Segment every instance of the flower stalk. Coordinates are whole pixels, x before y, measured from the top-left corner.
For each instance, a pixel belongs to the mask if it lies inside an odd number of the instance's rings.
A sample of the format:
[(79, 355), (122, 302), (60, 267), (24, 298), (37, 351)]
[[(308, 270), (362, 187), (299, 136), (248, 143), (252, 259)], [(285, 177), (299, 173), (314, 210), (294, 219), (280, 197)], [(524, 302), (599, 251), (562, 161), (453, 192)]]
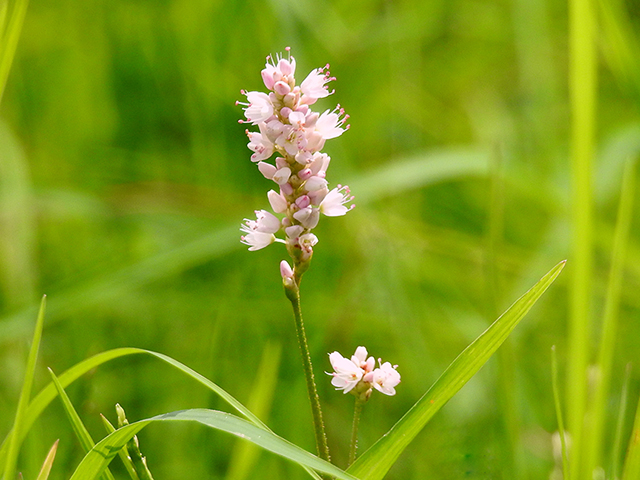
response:
[(354, 413), (351, 436), (349, 455), (348, 466), (351, 466), (356, 459), (357, 447), (358, 432), (361, 413), (366, 400), (357, 397), (355, 401)]
[(292, 304), (296, 329), (297, 338), (301, 354), (308, 395), (310, 400), (314, 424), (314, 429), (318, 454), (324, 460), (330, 461), (330, 456), (320, 403), (314, 376), (310, 353), (301, 312), (300, 295), (297, 283), (284, 281), (285, 293)]

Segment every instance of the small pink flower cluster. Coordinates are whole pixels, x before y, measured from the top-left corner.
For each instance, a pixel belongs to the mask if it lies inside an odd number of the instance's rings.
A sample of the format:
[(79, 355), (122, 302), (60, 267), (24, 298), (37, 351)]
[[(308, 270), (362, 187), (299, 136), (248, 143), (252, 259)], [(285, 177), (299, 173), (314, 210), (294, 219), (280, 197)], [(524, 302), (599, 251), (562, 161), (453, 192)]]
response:
[[(318, 100), (332, 94), (326, 84), (335, 78), (329, 76), (328, 67), (314, 69), (298, 87), (294, 77), (296, 65), (295, 59), (290, 55), (286, 58), (267, 58), (266, 66), (261, 73), (264, 84), (270, 93), (241, 91), (246, 96), (248, 103), (236, 102), (244, 106), (245, 121), (239, 122), (258, 126), (259, 132), (246, 131), (250, 141), (248, 147), (253, 153), (251, 159), (266, 178), (275, 182), (279, 187), (279, 191), (270, 190), (267, 195), (273, 212), (285, 215), (282, 219), (265, 210), (256, 211), (256, 220), (246, 219), (240, 230), (245, 234), (240, 238), (252, 251), (261, 249), (277, 241), (285, 244), (297, 263), (308, 261), (318, 240), (311, 230), (318, 224), (320, 213), (329, 216), (342, 216), (355, 205), (346, 206), (352, 199), (348, 187), (339, 185), (330, 191), (325, 176), (331, 157), (320, 152), (326, 140), (340, 136), (349, 126), (343, 126), (348, 117), (338, 105), (336, 109), (319, 114), (308, 108)], [(277, 239), (275, 235), (280, 229), (284, 231), (286, 240)], [(273, 164), (264, 162), (274, 154), (278, 155)]]
[(382, 363), (378, 358), (379, 367), (375, 368), (375, 361), (373, 356), (368, 357), (367, 349), (359, 345), (351, 359), (344, 358), (340, 353), (334, 352), (329, 355), (330, 361), (335, 372), (327, 373), (333, 376), (331, 383), (339, 390), (343, 390), (345, 394), (351, 392), (367, 400), (373, 388), (386, 395), (395, 395), (395, 388), (400, 382), (401, 378), (397, 370), (397, 365), (392, 366), (389, 362)]

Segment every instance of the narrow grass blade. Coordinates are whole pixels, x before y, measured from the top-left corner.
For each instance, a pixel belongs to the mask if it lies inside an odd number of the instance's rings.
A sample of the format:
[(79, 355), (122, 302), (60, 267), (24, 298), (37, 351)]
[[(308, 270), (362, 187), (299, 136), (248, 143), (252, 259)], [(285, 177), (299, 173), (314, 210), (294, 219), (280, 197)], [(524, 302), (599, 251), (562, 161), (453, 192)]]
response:
[(562, 261), (546, 274), (540, 281), (519, 299), (498, 319), (460, 354), (435, 383), (395, 426), (366, 452), (349, 468), (348, 472), (364, 480), (378, 480), (382, 479), (403, 451), (434, 415), (438, 411), (463, 387), (484, 364), (505, 340), (514, 328), (557, 277), (565, 265), (565, 261)]
[(594, 0), (569, 0), (569, 87), (571, 110), (571, 173), (572, 191), (571, 195), (572, 217), (572, 264), (569, 312), (569, 336), (567, 386), (568, 397), (567, 416), (567, 426), (572, 436), (570, 463), (571, 467), (571, 480), (591, 478), (591, 472), (586, 472), (586, 464), (582, 447), (584, 431), (583, 427), (587, 400), (587, 369), (590, 353), (591, 307), (593, 276), (593, 190), (592, 184), (596, 118), (597, 86), (596, 18)]
[(17, 0), (10, 10), (3, 5), (3, 17), (9, 12), (6, 30), (0, 28), (0, 102), (1, 102), (9, 73), (14, 57), (26, 13), (28, 2), (27, 0)]
[[(89, 452), (95, 444), (90, 434), (84, 425), (73, 405), (67, 394), (52, 370), (49, 368), (49, 372), (51, 376), (53, 383), (62, 402), (63, 408), (82, 447), (85, 452)], [(101, 478), (108, 480), (114, 480), (113, 476), (107, 468)]]
[(622, 389), (614, 439), (611, 457), (611, 461), (610, 478), (618, 480), (620, 478), (621, 462), (622, 442), (625, 425), (628, 397), (628, 393), (631, 376), (631, 365), (630, 363), (626, 365), (624, 381)]
[(47, 480), (49, 476), (56, 454), (59, 441), (60, 440), (56, 440), (47, 455), (44, 462), (41, 470), (36, 480)]
[(26, 421), (28, 416), (28, 410), (39, 347), (42, 335), (46, 302), (46, 297), (43, 297), (40, 308), (36, 324), (33, 338), (28, 358), (25, 376), (19, 401), (12, 431), (17, 433), (17, 435), (12, 435), (9, 440), (4, 465), (4, 479), (14, 479), (18, 455), (21, 443), (24, 436), (29, 429), (31, 424)]
[(622, 480), (637, 480), (640, 476), (640, 402), (639, 400), (629, 443), (623, 471)]
[(612, 253), (612, 257), (606, 296), (598, 358), (598, 374), (594, 397), (589, 414), (591, 420), (588, 435), (585, 436), (585, 461), (589, 463), (586, 472), (593, 472), (597, 466), (602, 466), (604, 431), (608, 411), (607, 407), (610, 387), (611, 372), (616, 348), (616, 340), (618, 325), (619, 308), (622, 291), (624, 269), (630, 229), (633, 218), (633, 202), (635, 194), (635, 163), (629, 160), (624, 171)]
[(560, 398), (558, 379), (557, 357), (555, 344), (553, 345), (551, 351), (552, 381), (552, 387), (556, 413), (558, 425), (558, 432), (560, 437), (562, 456), (562, 470), (564, 479), (569, 479), (569, 466), (567, 454), (565, 431)]
[[(100, 353), (75, 365), (58, 377), (60, 383), (64, 388), (87, 372), (111, 360), (133, 354), (145, 354), (161, 360), (176, 368), (217, 394), (238, 412), (244, 416), (250, 421), (261, 428), (268, 430), (267, 426), (247, 408), (228, 393), (217, 385), (185, 365), (163, 354), (136, 348), (120, 348)], [(14, 436), (20, 443), (33, 423), (58, 394), (53, 383), (46, 387), (36, 396), (27, 409), (22, 420), (24, 426), (23, 430), (14, 429), (10, 432), (0, 448), (0, 471), (6, 463), (7, 455)], [(16, 431), (20, 432), (18, 436), (13, 435)]]
[[(136, 472), (132, 461), (128, 454), (126, 446), (125, 446), (119, 450), (118, 454), (129, 475), (132, 480), (140, 480)], [(116, 429), (108, 420), (105, 416), (101, 414), (101, 418), (108, 434), (113, 433)]]
[(107, 466), (116, 454), (132, 437), (149, 424), (156, 422), (179, 421), (196, 422), (209, 427), (229, 433), (249, 441), (265, 449), (301, 465), (308, 467), (342, 480), (354, 480), (355, 477), (278, 436), (234, 415), (219, 411), (202, 409), (193, 409), (168, 413), (122, 427), (99, 442), (84, 458), (72, 476), (70, 480), (90, 480), (96, 478)]

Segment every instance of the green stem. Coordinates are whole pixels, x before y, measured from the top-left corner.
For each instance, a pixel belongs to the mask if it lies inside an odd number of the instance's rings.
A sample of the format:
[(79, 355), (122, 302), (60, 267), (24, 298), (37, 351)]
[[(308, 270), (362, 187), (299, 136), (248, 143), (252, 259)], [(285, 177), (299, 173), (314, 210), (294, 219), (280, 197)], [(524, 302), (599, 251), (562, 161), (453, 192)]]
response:
[(307, 388), (308, 395), (310, 400), (313, 417), (317, 449), (320, 458), (330, 462), (330, 457), (319, 398), (316, 385), (305, 331), (301, 313), (300, 297), (298, 285), (294, 284), (289, 287), (285, 286), (285, 292), (292, 305), (293, 309), (298, 342), (301, 353)]
[(352, 427), (351, 439), (349, 455), (348, 466), (351, 466), (355, 460), (356, 456), (357, 446), (357, 440), (359, 424), (361, 414), (363, 406), (365, 402), (358, 398), (356, 398), (354, 411), (354, 415)]

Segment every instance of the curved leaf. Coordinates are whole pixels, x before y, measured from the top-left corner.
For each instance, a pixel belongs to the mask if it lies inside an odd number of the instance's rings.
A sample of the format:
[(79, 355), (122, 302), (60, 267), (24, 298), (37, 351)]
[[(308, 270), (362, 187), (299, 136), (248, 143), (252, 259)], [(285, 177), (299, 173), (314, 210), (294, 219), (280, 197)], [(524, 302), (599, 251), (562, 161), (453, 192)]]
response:
[(476, 373), (506, 339), (509, 334), (556, 278), (564, 267), (566, 261), (562, 261), (546, 274), (539, 282), (520, 298), (500, 317), (459, 355), (425, 394), (392, 428), (389, 432), (385, 435), (360, 457), (347, 471), (363, 480), (381, 480), (404, 450), (427, 423)]
[(127, 425), (117, 430), (100, 441), (84, 458), (72, 476), (70, 480), (89, 480), (97, 478), (106, 468), (115, 455), (132, 437), (149, 424), (156, 422), (173, 421), (185, 421), (196, 422), (209, 427), (229, 433), (249, 441), (267, 450), (301, 465), (343, 480), (356, 480), (355, 477), (278, 436), (232, 414), (213, 410), (201, 409), (194, 409), (168, 413)]

